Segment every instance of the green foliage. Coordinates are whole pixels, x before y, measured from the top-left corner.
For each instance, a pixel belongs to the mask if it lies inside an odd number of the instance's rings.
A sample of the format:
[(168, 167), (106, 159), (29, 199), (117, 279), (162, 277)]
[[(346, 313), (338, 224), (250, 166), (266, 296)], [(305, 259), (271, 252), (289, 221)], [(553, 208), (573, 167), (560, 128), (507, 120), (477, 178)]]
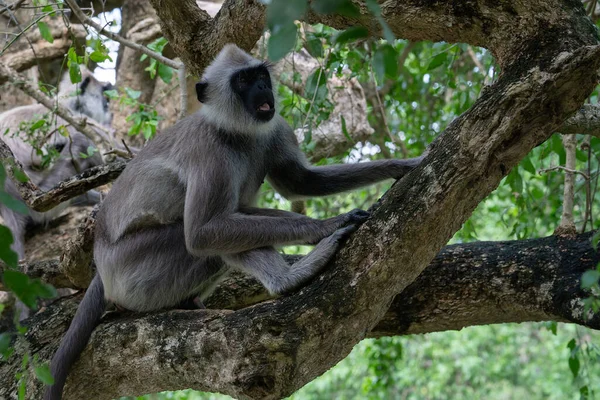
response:
[[(172, 68), (163, 64), (159, 62), (155, 59), (151, 57), (148, 67), (144, 70), (149, 72), (151, 78), (154, 79), (157, 74), (165, 83), (169, 84), (171, 81), (174, 73)], [(162, 37), (155, 40), (147, 46), (149, 49), (161, 55), (163, 51), (168, 42), (164, 37)], [(140, 61), (144, 61), (148, 57), (145, 53), (140, 57)]]
[(54, 39), (47, 24), (43, 21), (39, 21), (37, 24), (41, 37), (50, 43), (54, 43)]
[(138, 102), (142, 92), (126, 87), (120, 95), (116, 90), (104, 92), (112, 99), (118, 98), (120, 106), (131, 106), (134, 110), (125, 120), (133, 123), (128, 131), (128, 135), (133, 136), (141, 133), (146, 140), (150, 140), (156, 133), (159, 121), (161, 118), (153, 105)]
[(89, 54), (89, 59), (96, 63), (100, 63), (108, 60), (113, 61), (109, 55), (109, 50), (104, 43), (103, 39), (97, 38), (90, 38), (87, 42), (87, 46), (92, 50)]
[(67, 67), (68, 65), (70, 79), (72, 83), (77, 83), (81, 82), (82, 78), (80, 67), (79, 57), (77, 55), (74, 47), (70, 47), (68, 51), (67, 56)]

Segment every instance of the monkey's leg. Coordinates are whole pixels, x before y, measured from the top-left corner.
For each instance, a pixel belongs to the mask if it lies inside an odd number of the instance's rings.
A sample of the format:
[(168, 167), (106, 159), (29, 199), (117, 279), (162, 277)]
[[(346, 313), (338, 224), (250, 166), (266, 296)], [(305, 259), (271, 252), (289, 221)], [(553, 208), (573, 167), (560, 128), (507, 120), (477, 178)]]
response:
[(253, 276), (261, 282), (271, 294), (277, 294), (296, 289), (304, 284), (318, 273), (331, 259), (338, 249), (342, 241), (358, 227), (353, 225), (338, 229), (335, 233), (319, 242), (312, 252), (290, 266), (285, 261), (282, 256), (272, 247), (266, 247), (235, 254), (223, 256), (223, 260), (228, 264)]
[(96, 232), (96, 240), (94, 246), (94, 257), (97, 269), (103, 282), (106, 298), (125, 309), (138, 312), (143, 312), (178, 307), (189, 308), (190, 304), (188, 300), (197, 297), (202, 301), (212, 291), (229, 270), (220, 257), (195, 257), (186, 250), (183, 223), (179, 222), (171, 224), (154, 227), (126, 235), (114, 243), (106, 240), (101, 229)]

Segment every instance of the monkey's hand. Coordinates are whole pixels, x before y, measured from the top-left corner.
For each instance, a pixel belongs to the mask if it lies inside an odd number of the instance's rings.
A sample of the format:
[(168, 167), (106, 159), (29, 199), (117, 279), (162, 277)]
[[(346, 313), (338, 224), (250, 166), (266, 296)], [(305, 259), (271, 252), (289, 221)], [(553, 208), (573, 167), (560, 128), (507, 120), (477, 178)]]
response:
[(342, 226), (347, 226), (354, 225), (359, 226), (363, 223), (370, 217), (370, 212), (359, 209), (355, 209), (338, 217), (342, 218), (343, 222)]
[(331, 237), (340, 231), (348, 232), (348, 234), (354, 231), (369, 218), (370, 214), (369, 212), (359, 209), (355, 209), (347, 213), (322, 221), (324, 225), (324, 229), (317, 235), (310, 240), (305, 244), (313, 245), (318, 243), (325, 238)]
[(399, 160), (390, 160), (391, 165), (390, 168), (390, 177), (396, 179), (400, 179), (418, 166), (423, 160), (427, 156), (427, 152), (416, 158), (403, 159)]

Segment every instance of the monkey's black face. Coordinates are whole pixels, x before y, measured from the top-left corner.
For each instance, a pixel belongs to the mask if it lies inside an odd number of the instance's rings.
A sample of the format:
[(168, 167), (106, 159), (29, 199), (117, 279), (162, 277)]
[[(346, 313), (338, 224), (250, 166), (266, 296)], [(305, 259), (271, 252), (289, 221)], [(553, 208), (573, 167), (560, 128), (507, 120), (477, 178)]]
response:
[(263, 122), (267, 122), (271, 120), (275, 114), (274, 99), (269, 71), (264, 65), (241, 70), (231, 76), (231, 83), (232, 89), (241, 99), (246, 110), (257, 120)]

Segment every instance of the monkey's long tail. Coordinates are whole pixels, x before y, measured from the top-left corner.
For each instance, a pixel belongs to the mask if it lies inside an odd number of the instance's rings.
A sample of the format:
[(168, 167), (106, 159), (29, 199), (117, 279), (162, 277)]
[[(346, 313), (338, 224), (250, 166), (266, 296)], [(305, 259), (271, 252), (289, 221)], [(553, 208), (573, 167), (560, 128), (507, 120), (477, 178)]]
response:
[(82, 301), (79, 306), (68, 330), (61, 342), (58, 349), (51, 362), (51, 372), (54, 378), (54, 384), (46, 388), (44, 395), (44, 400), (60, 400), (62, 397), (63, 388), (70, 369), (73, 364), (77, 359), (87, 344), (93, 330), (98, 324), (100, 319), (106, 308), (106, 302), (104, 296), (104, 290), (103, 283), (97, 273), (86, 292)]

